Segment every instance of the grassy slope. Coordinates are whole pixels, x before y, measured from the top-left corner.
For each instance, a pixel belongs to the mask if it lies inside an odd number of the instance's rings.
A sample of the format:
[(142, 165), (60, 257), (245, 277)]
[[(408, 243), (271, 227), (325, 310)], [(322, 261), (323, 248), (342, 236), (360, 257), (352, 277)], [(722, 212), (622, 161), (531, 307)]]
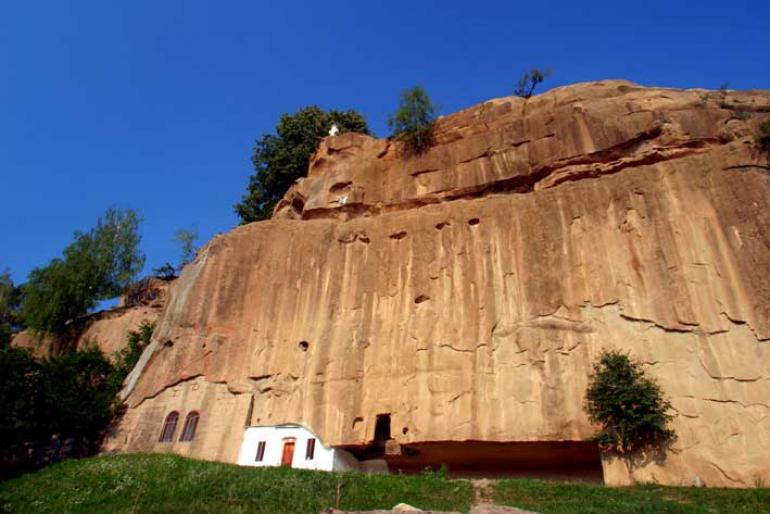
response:
[(448, 510), (469, 508), (473, 494), (470, 484), (463, 482), (450, 482), (438, 476), (416, 476), (341, 474), (274, 468), (247, 468), (226, 464), (197, 461), (170, 455), (120, 455), (68, 461), (0, 484), (0, 511), (11, 512), (89, 513), (170, 512), (219, 513), (315, 513), (335, 505), (337, 482), (342, 482), (340, 507), (344, 509), (389, 508), (402, 501), (425, 508)]
[(609, 488), (595, 485), (536, 480), (502, 480), (497, 483), (492, 499), (499, 504), (534, 510), (544, 514), (603, 513), (712, 513), (749, 514), (770, 513), (770, 488), (754, 489), (682, 488), (655, 486), (640, 486), (624, 488)]
[[(472, 486), (466, 481), (449, 481), (437, 475), (406, 476), (323, 473), (279, 468), (247, 468), (226, 464), (197, 461), (170, 455), (119, 455), (67, 461), (28, 475), (0, 483), (0, 512), (103, 513), (153, 512), (158, 513), (316, 513), (335, 504), (337, 483), (342, 483), (340, 508), (354, 510), (389, 508), (401, 501), (426, 509), (467, 512), (473, 496)], [(492, 499), (501, 504), (530, 509), (542, 513), (770, 513), (770, 490), (693, 489), (652, 486), (613, 489), (595, 485), (533, 480), (501, 480), (496, 483)]]

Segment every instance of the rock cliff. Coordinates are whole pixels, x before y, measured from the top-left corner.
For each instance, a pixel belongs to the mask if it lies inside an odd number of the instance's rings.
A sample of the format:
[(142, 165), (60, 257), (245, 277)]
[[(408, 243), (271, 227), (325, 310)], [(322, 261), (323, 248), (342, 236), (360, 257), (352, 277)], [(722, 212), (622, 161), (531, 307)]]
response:
[(311, 161), (308, 177), (294, 184), (269, 221), (242, 226), (209, 242), (178, 280), (151, 344), (128, 382), (128, 412), (107, 448), (130, 451), (163, 449), (156, 439), (165, 415), (172, 409), (201, 412), (200, 435), (194, 442), (165, 445), (175, 452), (234, 462), (245, 425), (299, 422), (313, 428), (325, 444), (355, 448), (372, 443), (378, 415), (390, 415), (392, 439), (404, 448), (425, 443), (474, 441), (501, 443), (583, 441), (594, 432), (581, 406), (592, 363), (604, 346), (626, 350), (641, 360), (673, 403), (678, 440), (664, 460), (643, 463), (631, 472), (614, 460), (604, 459), (604, 480), (611, 485), (646, 479), (676, 485), (698, 479), (712, 486), (751, 486), (758, 480), (770, 482), (770, 172), (753, 139), (760, 121), (770, 117), (770, 92), (715, 92), (641, 87), (621, 80), (561, 87), (528, 100), (512, 97), (489, 101), (438, 120), (435, 145), (423, 156), (406, 158), (395, 143), (352, 133), (325, 139)]

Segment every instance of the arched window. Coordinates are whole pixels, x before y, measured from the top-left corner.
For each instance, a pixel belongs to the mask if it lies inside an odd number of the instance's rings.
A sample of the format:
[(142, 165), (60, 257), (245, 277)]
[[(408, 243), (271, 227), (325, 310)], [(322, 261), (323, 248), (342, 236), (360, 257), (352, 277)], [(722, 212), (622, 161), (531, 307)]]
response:
[(188, 442), (193, 440), (195, 435), (199, 419), (199, 413), (196, 411), (192, 411), (187, 415), (185, 423), (181, 434), (179, 440), (181, 442)]
[(175, 431), (179, 416), (178, 411), (173, 411), (168, 414), (165, 420), (160, 436), (159, 441), (162, 442), (173, 442), (174, 436)]

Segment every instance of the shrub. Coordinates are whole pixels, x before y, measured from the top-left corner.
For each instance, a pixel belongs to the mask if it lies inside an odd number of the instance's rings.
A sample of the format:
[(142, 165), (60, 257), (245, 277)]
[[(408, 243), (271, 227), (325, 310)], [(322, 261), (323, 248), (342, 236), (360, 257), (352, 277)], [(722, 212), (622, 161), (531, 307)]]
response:
[(143, 351), (149, 345), (155, 327), (154, 323), (147, 321), (143, 321), (136, 330), (129, 330), (126, 341), (126, 346), (116, 353), (115, 360), (116, 380), (119, 382), (117, 386), (121, 386), (124, 379), (136, 365)]
[(401, 93), (399, 109), (388, 118), (388, 125), (392, 132), (392, 137), (404, 143), (406, 155), (415, 155), (423, 153), (430, 147), (433, 142), (434, 128), (437, 110), (427, 93), (420, 85)]
[(542, 70), (535, 68), (523, 74), (520, 78), (514, 91), (515, 95), (526, 99), (530, 98), (533, 94), (536, 87), (546, 79), (551, 74), (550, 70)]
[(667, 426), (672, 418), (669, 412), (671, 404), (663, 398), (660, 386), (653, 380), (645, 376), (640, 364), (621, 352), (604, 350), (594, 367), (586, 394), (586, 409), (591, 421), (602, 427), (596, 437), (602, 451), (627, 455), (673, 440), (676, 434)]
[(153, 268), (153, 275), (161, 279), (166, 280), (171, 280), (177, 277), (176, 273), (176, 269), (171, 263), (167, 262), (162, 265), (158, 267)]

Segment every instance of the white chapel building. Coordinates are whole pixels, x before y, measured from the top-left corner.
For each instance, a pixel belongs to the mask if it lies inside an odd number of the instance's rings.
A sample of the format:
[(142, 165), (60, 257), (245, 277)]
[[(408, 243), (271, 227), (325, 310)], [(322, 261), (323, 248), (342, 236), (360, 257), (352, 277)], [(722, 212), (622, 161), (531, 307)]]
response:
[(334, 471), (345, 471), (360, 470), (359, 461), (347, 451), (324, 446), (313, 432), (300, 424), (286, 423), (287, 424), (246, 427), (237, 463), (244, 466), (283, 466), (302, 469)]

